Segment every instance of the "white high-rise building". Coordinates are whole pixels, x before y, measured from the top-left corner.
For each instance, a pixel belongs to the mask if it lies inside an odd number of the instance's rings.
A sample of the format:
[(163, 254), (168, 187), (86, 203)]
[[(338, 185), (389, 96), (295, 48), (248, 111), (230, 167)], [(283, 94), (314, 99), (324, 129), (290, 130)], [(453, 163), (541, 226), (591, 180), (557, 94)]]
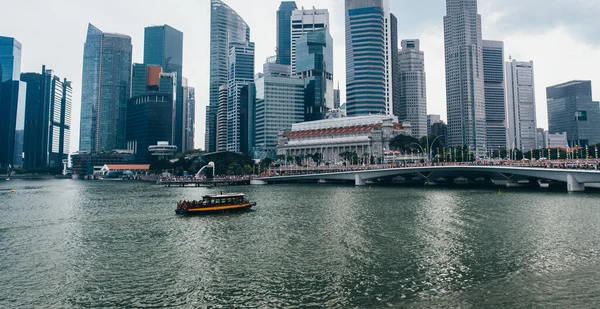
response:
[(446, 75), (447, 112), (448, 116), (448, 143), (450, 147), (459, 146), (465, 146), (479, 157), (485, 156), (487, 147), (485, 98), (484, 92), (483, 50), (481, 23), (481, 18), (477, 10), (477, 0), (446, 0), (447, 14), (444, 18), (444, 28)]
[(424, 52), (420, 50), (420, 41), (417, 39), (413, 40), (402, 40), (399, 55), (400, 92), (400, 99), (395, 108), (395, 113), (401, 120), (410, 120), (412, 127), (412, 136), (416, 138), (421, 138), (428, 134), (427, 113), (426, 80), (424, 58)]
[(305, 33), (325, 28), (329, 28), (329, 13), (327, 9), (316, 9), (314, 8), (306, 10), (303, 6), (301, 9), (297, 9), (292, 12), (291, 21), (291, 73), (292, 75), (296, 73), (296, 42)]
[(536, 147), (536, 132), (537, 126), (536, 117), (535, 90), (533, 66), (533, 61), (523, 62), (513, 60), (505, 63), (506, 75), (507, 95), (506, 94), (508, 111), (507, 115), (508, 129), (508, 144), (509, 148), (516, 148), (525, 151)]

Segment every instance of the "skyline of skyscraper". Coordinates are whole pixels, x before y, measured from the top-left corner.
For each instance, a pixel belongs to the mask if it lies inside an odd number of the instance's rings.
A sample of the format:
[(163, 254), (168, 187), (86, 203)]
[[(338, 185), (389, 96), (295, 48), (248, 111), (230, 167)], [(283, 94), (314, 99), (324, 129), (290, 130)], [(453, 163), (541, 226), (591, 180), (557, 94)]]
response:
[(132, 45), (130, 36), (103, 32), (91, 24), (89, 24), (84, 50), (82, 76), (80, 142), (79, 151), (84, 152), (108, 152), (117, 149), (126, 149), (126, 116), (127, 102), (131, 91), (130, 87), (132, 63)]
[(507, 148), (507, 126), (506, 122), (507, 116), (505, 92), (504, 55), (504, 43), (500, 41), (483, 40), (483, 60), (484, 82), (485, 107), (486, 113), (486, 128), (487, 144), (488, 150), (492, 152), (501, 149)]
[(249, 84), (254, 82), (255, 58), (255, 46), (253, 42), (231, 42), (230, 47), (228, 66), (228, 85), (227, 122), (227, 151), (240, 153), (242, 147), (241, 140), (242, 131), (241, 99), (241, 89)]
[(206, 109), (205, 150), (209, 152), (215, 152), (217, 147), (217, 117), (219, 102), (219, 88), (228, 83), (228, 66), (229, 44), (232, 42), (250, 42), (250, 29), (245, 21), (232, 9), (220, 0), (211, 0), (210, 41), (210, 69), (209, 104)]
[(523, 62), (512, 59), (512, 60), (505, 62), (506, 78), (506, 90), (508, 130), (507, 139), (508, 147), (512, 149), (516, 148), (526, 150), (536, 146), (536, 134), (537, 124), (536, 115), (534, 69), (533, 61)]
[(394, 103), (393, 98), (393, 63), (389, 56), (393, 49), (392, 39), (397, 38), (396, 29), (392, 29), (391, 15), (390, 11), (389, 0), (345, 0), (346, 53), (346, 78), (347, 112), (348, 116), (356, 116), (374, 114), (393, 114)]
[(333, 40), (327, 27), (313, 31), (307, 32), (300, 37), (296, 42), (296, 71), (295, 76), (303, 79), (305, 83), (304, 121), (313, 121), (325, 119), (328, 111), (334, 108), (334, 97), (333, 68), (334, 64), (333, 53)]
[(294, 75), (298, 73), (296, 69), (297, 55), (297, 42), (305, 33), (327, 28), (329, 28), (329, 13), (327, 9), (317, 9), (313, 7), (312, 9), (305, 9), (303, 6), (301, 9), (297, 9), (292, 12), (291, 19), (291, 74)]
[(182, 153), (187, 150), (184, 146), (184, 137), (185, 133), (184, 122), (184, 94), (182, 84), (183, 77), (182, 73), (183, 67), (183, 33), (180, 31), (168, 25), (163, 25), (159, 26), (154, 26), (146, 27), (144, 33), (144, 64), (149, 65), (161, 65), (163, 73), (175, 73), (177, 82), (176, 97), (176, 107), (173, 126), (174, 130), (173, 134), (174, 138), (172, 142)]
[(14, 38), (0, 36), (0, 139), (0, 169), (10, 165), (15, 165), (15, 160), (19, 166), (23, 146), (24, 116), (26, 83), (20, 81), (22, 44)]
[(42, 66), (41, 73), (22, 73), (20, 80), (27, 83), (25, 116), (23, 156), (23, 168), (30, 169), (40, 169), (51, 167), (62, 166), (62, 160), (67, 159), (70, 148), (70, 136), (72, 100), (72, 91), (71, 82), (66, 79), (61, 80), (52, 70)]
[(277, 23), (276, 27), (277, 35), (276, 41), (277, 46), (276, 48), (277, 54), (276, 63), (284, 65), (291, 65), (291, 20), (292, 12), (298, 7), (294, 1), (282, 1), (279, 8), (277, 12)]
[(484, 86), (483, 57), (481, 19), (477, 9), (477, 0), (446, 0), (446, 16), (444, 16), (444, 35), (446, 74), (447, 113), (448, 119), (448, 146), (452, 147), (459, 146), (465, 146), (478, 157), (483, 157), (487, 154), (486, 121)]
[(412, 136), (416, 138), (420, 138), (428, 134), (427, 118), (426, 75), (425, 71), (424, 52), (420, 50), (420, 40), (414, 39), (401, 41), (401, 49), (399, 52), (399, 67), (398, 74), (400, 79), (399, 96), (399, 102), (395, 102), (397, 107), (393, 110), (400, 120), (410, 120), (412, 127)]

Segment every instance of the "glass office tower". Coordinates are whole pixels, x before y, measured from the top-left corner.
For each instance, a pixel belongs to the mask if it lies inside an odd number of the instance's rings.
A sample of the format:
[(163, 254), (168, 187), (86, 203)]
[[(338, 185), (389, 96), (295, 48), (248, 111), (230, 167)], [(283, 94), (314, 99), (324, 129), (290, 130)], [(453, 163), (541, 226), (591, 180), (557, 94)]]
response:
[(282, 1), (279, 9), (277, 12), (277, 63), (285, 65), (291, 65), (291, 20), (292, 12), (298, 7), (294, 1)]
[(303, 78), (305, 82), (304, 121), (313, 121), (325, 119), (328, 111), (334, 108), (333, 63), (333, 40), (329, 32), (328, 27), (314, 31), (307, 32), (296, 41), (296, 72), (295, 76)]
[(84, 51), (82, 81), (80, 144), (80, 152), (107, 152), (117, 149), (125, 149), (126, 145), (125, 133), (127, 102), (131, 92), (130, 85), (132, 62), (132, 44), (129, 36), (119, 34), (105, 33), (89, 23)]
[(217, 117), (219, 102), (219, 87), (228, 83), (228, 65), (230, 42), (250, 42), (250, 29), (244, 20), (232, 9), (220, 0), (211, 0), (211, 25), (210, 58), (210, 70), (209, 105), (207, 108), (206, 117), (205, 150), (209, 152), (216, 152), (217, 144)]
[[(485, 105), (486, 115), (486, 130), (488, 151), (492, 152), (507, 147), (506, 105), (505, 96), (504, 51), (504, 43), (500, 41), (495, 41), (483, 40), (483, 60), (484, 82)], [(532, 143), (527, 143), (526, 148), (519, 148), (528, 150), (532, 147), (535, 147), (535, 135)], [(535, 131), (535, 122), (533, 126)]]

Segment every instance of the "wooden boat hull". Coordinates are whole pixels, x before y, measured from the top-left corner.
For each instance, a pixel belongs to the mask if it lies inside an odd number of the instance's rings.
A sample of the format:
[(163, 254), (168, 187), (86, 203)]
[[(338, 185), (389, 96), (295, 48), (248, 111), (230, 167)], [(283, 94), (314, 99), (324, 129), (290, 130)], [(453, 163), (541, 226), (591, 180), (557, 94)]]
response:
[(219, 213), (238, 212), (247, 211), (257, 204), (253, 202), (253, 203), (238, 205), (232, 205), (208, 207), (184, 209), (178, 209), (174, 212), (179, 215), (184, 215), (188, 216), (201, 215), (214, 214)]

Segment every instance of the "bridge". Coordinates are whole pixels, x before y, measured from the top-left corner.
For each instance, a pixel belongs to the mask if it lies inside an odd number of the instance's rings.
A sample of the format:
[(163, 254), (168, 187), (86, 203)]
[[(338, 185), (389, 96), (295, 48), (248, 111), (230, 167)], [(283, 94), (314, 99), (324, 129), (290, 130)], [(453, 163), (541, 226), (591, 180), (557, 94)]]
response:
[(365, 186), (368, 181), (378, 180), (383, 181), (399, 177), (410, 179), (418, 178), (428, 183), (433, 184), (440, 180), (453, 181), (460, 178), (467, 179), (477, 179), (481, 178), (506, 182), (507, 186), (518, 183), (523, 180), (536, 181), (540, 180), (544, 181), (548, 180), (567, 184), (568, 192), (584, 192), (586, 184), (600, 183), (600, 171), (596, 170), (529, 167), (491, 166), (425, 166), (423, 167), (398, 167), (349, 170), (351, 171), (319, 170), (309, 171), (305, 174), (295, 174), (252, 178), (250, 183), (256, 185), (263, 185), (273, 183), (306, 182), (316, 181), (354, 181), (356, 186)]

